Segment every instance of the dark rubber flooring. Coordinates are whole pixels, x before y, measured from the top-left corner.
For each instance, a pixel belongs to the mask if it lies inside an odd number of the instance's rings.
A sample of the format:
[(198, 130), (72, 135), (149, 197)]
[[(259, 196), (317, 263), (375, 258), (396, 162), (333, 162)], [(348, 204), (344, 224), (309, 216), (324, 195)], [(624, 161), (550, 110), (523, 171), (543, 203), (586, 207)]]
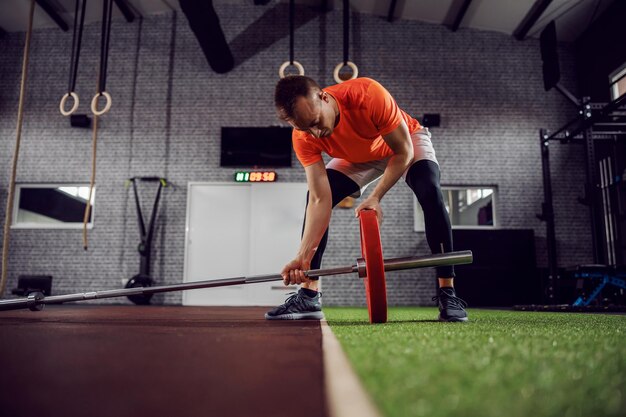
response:
[(316, 321), (287, 321), (269, 322), (262, 319), (266, 308), (68, 305), (48, 306), (38, 313), (25, 310), (0, 312), (0, 417), (74, 417), (105, 417), (198, 416), (234, 417), (327, 416), (324, 392), (320, 324)]

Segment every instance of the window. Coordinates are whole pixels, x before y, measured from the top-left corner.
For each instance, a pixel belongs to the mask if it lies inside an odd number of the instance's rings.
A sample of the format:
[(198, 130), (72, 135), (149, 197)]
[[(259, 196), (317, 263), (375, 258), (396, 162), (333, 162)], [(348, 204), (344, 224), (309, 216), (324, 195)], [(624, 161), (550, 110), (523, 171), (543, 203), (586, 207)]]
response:
[[(82, 184), (17, 184), (16, 187), (12, 226), (14, 228), (82, 228), (85, 209), (89, 196), (89, 186)], [(92, 196), (89, 222), (87, 227), (92, 227), (93, 223), (95, 192), (95, 187)]]
[[(495, 205), (496, 195), (496, 187), (492, 186), (442, 186), (443, 199), (450, 218), (452, 229), (494, 228), (497, 226)], [(414, 197), (414, 231), (424, 231), (424, 216), (421, 207)]]
[(626, 64), (624, 64), (616, 71), (610, 76), (611, 96), (612, 100), (615, 100), (621, 96), (626, 92)]

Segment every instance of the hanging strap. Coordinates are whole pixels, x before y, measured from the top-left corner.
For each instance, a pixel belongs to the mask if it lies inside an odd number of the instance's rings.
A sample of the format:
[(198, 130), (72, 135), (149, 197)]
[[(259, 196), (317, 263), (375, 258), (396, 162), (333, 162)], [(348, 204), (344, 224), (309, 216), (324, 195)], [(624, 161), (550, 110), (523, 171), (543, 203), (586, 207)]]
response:
[(294, 38), (295, 26), (294, 22), (295, 10), (295, 0), (290, 0), (289, 9), (289, 20), (290, 42), (290, 59), (289, 61), (292, 66), (294, 62)]
[(350, 7), (349, 0), (343, 0), (343, 61), (338, 64), (335, 68), (333, 74), (334, 79), (337, 83), (341, 83), (345, 80), (340, 76), (340, 70), (346, 66), (350, 67), (352, 71), (352, 76), (348, 79), (354, 79), (358, 77), (358, 67), (354, 63), (349, 60), (349, 33), (350, 11)]
[[(99, 116), (109, 111), (111, 106), (111, 96), (106, 90), (106, 84), (110, 33), (112, 16), (112, 10), (113, 0), (104, 0), (103, 3), (100, 58), (100, 65), (98, 83), (98, 89), (96, 94), (92, 100), (91, 109), (94, 115)], [(106, 99), (105, 107), (101, 110), (96, 109), (99, 96), (104, 96)]]
[(113, 0), (104, 0), (103, 5), (103, 16), (101, 38), (100, 66), (99, 81), (99, 93), (106, 91), (106, 83), (108, 62), (108, 58), (110, 35), (110, 31), (112, 19), (112, 8)]
[(145, 243), (146, 232), (144, 219), (142, 213), (140, 201), (136, 183), (136, 178), (131, 178), (130, 181), (133, 187), (133, 191), (135, 198), (136, 209), (138, 221), (138, 225), (140, 233), (140, 236), (142, 243)]
[(21, 139), (21, 135), (23, 120), (23, 111), (24, 105), (28, 63), (29, 63), (29, 53), (35, 4), (35, 0), (31, 0), (31, 8), (30, 6), (28, 29), (26, 35), (23, 60), (18, 110), (16, 140), (14, 152), (7, 201), (7, 208), (5, 214), (5, 220), (3, 240), (2, 263), (2, 269), (0, 279), (0, 298), (4, 293), (7, 279), (8, 265), (9, 242), (11, 219), (13, 211), (13, 205), (16, 177), (17, 166)]
[[(160, 199), (162, 188), (167, 186), (167, 181), (165, 178), (157, 177), (133, 177), (128, 180), (129, 183), (132, 183), (135, 199), (137, 216), (141, 242), (148, 248), (151, 244), (155, 225), (156, 215)], [(136, 183), (138, 181), (147, 181), (151, 182), (158, 181), (158, 187), (149, 222), (148, 228), (147, 232), (141, 207), (140, 199)]]
[[(68, 92), (61, 98), (60, 109), (61, 113), (65, 116), (71, 115), (78, 109), (79, 103), (78, 95), (75, 93), (75, 89), (81, 45), (85, 14), (87, 0), (82, 0), (82, 8), (79, 7), (80, 3), (80, 0), (76, 0), (75, 7), (72, 45), (68, 87)], [(74, 104), (69, 111), (65, 111), (65, 104), (69, 97), (73, 97)], [(80, 24), (79, 21), (79, 13), (80, 15)]]
[(304, 75), (304, 68), (299, 62), (294, 60), (294, 56), (295, 24), (295, 0), (290, 0), (289, 7), (289, 32), (290, 36), (289, 43), (289, 60), (285, 62), (280, 66), (279, 70), (279, 74), (280, 78), (284, 78), (285, 74), (284, 72), (287, 67), (291, 65), (295, 66), (298, 70), (299, 75)]
[(350, 9), (349, 0), (343, 0), (343, 64), (348, 66), (349, 56), (349, 17)]
[(146, 238), (146, 243), (150, 246), (152, 241), (156, 220), (156, 215), (163, 185), (164, 182), (160, 178), (158, 187), (157, 192), (153, 206), (150, 219), (148, 234)]
[(75, 14), (74, 19), (73, 35), (71, 55), (69, 80), (68, 89), (68, 93), (75, 92), (75, 87), (81, 46), (86, 6), (86, 0), (82, 0), (82, 6), (80, 12), (80, 23), (78, 23), (79, 7), (80, 1), (76, 0)]

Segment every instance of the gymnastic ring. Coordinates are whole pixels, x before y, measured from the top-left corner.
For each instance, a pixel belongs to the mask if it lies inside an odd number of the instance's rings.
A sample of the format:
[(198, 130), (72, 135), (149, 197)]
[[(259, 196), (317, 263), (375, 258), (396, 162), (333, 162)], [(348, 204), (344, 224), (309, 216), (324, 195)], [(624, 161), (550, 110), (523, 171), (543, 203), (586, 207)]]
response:
[[(100, 92), (102, 93), (97, 93), (93, 98), (91, 102), (91, 109), (93, 114), (97, 116), (99, 116), (109, 111), (111, 107), (111, 97), (109, 93), (105, 92)], [(106, 99), (106, 104), (103, 110), (99, 111), (97, 109), (97, 105), (99, 96), (100, 96), (103, 95)]]
[[(79, 100), (78, 95), (74, 92), (69, 92), (64, 95), (61, 100), (59, 108), (60, 108), (60, 112), (65, 116), (68, 116), (74, 113), (78, 108), (79, 104)], [(65, 110), (65, 106), (67, 99), (71, 96), (74, 100), (74, 104), (71, 110), (67, 111)]]
[(351, 61), (346, 61), (345, 63), (343, 62), (339, 63), (335, 68), (333, 73), (334, 79), (338, 84), (346, 80), (342, 80), (339, 76), (339, 72), (344, 66), (348, 66), (352, 69), (353, 73), (350, 79), (354, 79), (358, 77), (358, 67)]
[(280, 67), (279, 72), (280, 79), (285, 77), (285, 73), (284, 72), (287, 67), (293, 64), (298, 70), (299, 74), (298, 75), (302, 76), (305, 74), (303, 66), (297, 61), (293, 61), (293, 62), (289, 61), (285, 61)]

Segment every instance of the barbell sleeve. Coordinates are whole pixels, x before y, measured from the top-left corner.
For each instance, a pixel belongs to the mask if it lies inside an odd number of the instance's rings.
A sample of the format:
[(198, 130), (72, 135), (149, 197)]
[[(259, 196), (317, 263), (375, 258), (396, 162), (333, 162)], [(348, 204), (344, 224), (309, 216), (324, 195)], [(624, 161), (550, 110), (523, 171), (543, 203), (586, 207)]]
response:
[(420, 268), (444, 266), (452, 265), (469, 264), (473, 262), (473, 253), (469, 250), (464, 251), (452, 252), (417, 257), (391, 258), (384, 261), (385, 265), (385, 271), (393, 271)]

